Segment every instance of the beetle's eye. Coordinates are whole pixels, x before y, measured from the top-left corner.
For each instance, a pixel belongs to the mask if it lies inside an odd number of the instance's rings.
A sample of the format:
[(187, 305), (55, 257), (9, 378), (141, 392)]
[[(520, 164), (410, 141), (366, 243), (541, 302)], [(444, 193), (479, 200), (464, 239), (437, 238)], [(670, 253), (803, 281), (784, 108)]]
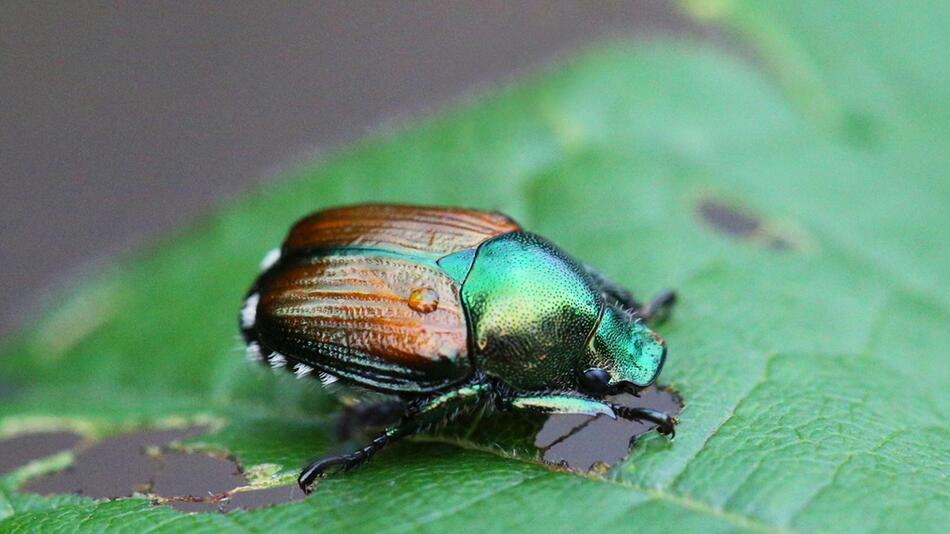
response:
[(610, 376), (605, 370), (598, 368), (591, 368), (584, 372), (582, 379), (582, 387), (589, 392), (597, 394), (601, 394), (606, 392), (608, 388)]

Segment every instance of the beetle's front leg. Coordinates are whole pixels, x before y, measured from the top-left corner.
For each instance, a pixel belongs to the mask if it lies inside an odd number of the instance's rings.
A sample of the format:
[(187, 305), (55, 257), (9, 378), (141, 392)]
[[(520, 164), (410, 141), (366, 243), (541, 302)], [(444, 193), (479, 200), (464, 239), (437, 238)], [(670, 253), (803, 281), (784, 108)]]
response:
[(668, 290), (662, 292), (648, 303), (634, 310), (634, 313), (648, 322), (663, 322), (668, 316), (670, 311), (676, 300), (676, 294)]
[(368, 461), (374, 454), (387, 445), (401, 438), (415, 433), (433, 424), (459, 413), (478, 406), (491, 394), (491, 385), (482, 383), (476, 383), (432, 397), (421, 399), (410, 404), (399, 422), (388, 427), (367, 445), (349, 454), (326, 457), (313, 462), (303, 470), (298, 478), (298, 484), (305, 493), (311, 493), (315, 480), (332, 469), (350, 470)]
[(584, 264), (583, 267), (593, 280), (604, 296), (615, 301), (625, 308), (631, 311), (637, 316), (648, 322), (661, 322), (666, 319), (676, 299), (675, 293), (668, 290), (662, 292), (646, 304), (642, 304), (634, 298), (631, 292), (592, 266)]
[(389, 427), (381, 434), (364, 447), (348, 454), (323, 458), (313, 462), (302, 470), (298, 478), (298, 485), (307, 495), (311, 492), (315, 481), (331, 469), (338, 468), (347, 471), (360, 465), (368, 460), (377, 452), (388, 444), (415, 431), (416, 427), (410, 422), (403, 422)]
[(604, 296), (615, 301), (625, 308), (634, 310), (642, 308), (642, 305), (637, 301), (629, 290), (617, 283), (594, 267), (586, 264), (581, 265), (587, 273), (593, 280), (596, 285)]
[(517, 409), (526, 409), (551, 414), (576, 414), (592, 416), (603, 414), (614, 419), (618, 417), (629, 420), (647, 421), (657, 425), (657, 432), (674, 437), (677, 420), (669, 415), (652, 409), (639, 407), (629, 407), (602, 400), (587, 397), (571, 392), (545, 392), (534, 394), (521, 394), (509, 400), (510, 407)]

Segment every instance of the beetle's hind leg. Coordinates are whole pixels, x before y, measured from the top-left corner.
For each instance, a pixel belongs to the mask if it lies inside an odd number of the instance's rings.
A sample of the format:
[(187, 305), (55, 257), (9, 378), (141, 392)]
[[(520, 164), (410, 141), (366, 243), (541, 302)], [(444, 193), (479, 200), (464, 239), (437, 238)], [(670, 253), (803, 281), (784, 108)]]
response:
[(390, 443), (415, 431), (416, 425), (404, 424), (390, 426), (387, 430), (361, 449), (348, 454), (328, 457), (315, 461), (303, 469), (298, 479), (298, 484), (305, 493), (310, 493), (316, 479), (322, 476), (332, 469), (338, 469), (345, 472), (357, 467), (367, 461), (378, 451)]
[(455, 415), (480, 406), (491, 397), (493, 390), (490, 383), (474, 382), (455, 390), (442, 393), (432, 397), (423, 398), (410, 403), (399, 422), (390, 426), (382, 433), (365, 446), (349, 454), (327, 457), (316, 461), (304, 468), (298, 479), (298, 484), (305, 493), (310, 493), (315, 481), (331, 470), (348, 471), (361, 465), (371, 458), (374, 454), (387, 445), (401, 438), (415, 433), (432, 425), (451, 418)]

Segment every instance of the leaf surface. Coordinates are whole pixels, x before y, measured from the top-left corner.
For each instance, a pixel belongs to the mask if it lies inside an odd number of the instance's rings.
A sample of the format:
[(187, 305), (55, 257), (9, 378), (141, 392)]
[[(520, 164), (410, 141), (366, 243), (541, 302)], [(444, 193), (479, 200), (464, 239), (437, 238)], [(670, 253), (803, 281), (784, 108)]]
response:
[(661, 329), (671, 348), (662, 379), (687, 399), (674, 443), (653, 436), (640, 442), (626, 462), (601, 476), (566, 473), (538, 464), (529, 453), (483, 431), (452, 440), (432, 436), (394, 446), (358, 472), (326, 480), (307, 501), (227, 514), (185, 514), (135, 498), (106, 502), (74, 496), (41, 497), (20, 492), (24, 470), (0, 477), (0, 531), (290, 529), (326, 531), (488, 530), (573, 531), (938, 531), (950, 522), (950, 366), (950, 238), (950, 55), (946, 54), (950, 7), (941, 3), (761, 2), (684, 2), (684, 13), (734, 34), (728, 45), (672, 40), (612, 44), (433, 120), (377, 136), (332, 157), (297, 170), (274, 187), (256, 192), (64, 296), (42, 321), (7, 344), (1, 363), (0, 436), (41, 428), (70, 428), (94, 439), (135, 428), (198, 420), (215, 422), (217, 429), (188, 446), (231, 453), (245, 468), (265, 472), (256, 483), (290, 479), (305, 460), (338, 447), (332, 437), (334, 404), (317, 388), (246, 365), (236, 331), (237, 307), (262, 255), (280, 241), (292, 221), (321, 207), (372, 200), (498, 208), (646, 297), (668, 286), (680, 292), (679, 308)]

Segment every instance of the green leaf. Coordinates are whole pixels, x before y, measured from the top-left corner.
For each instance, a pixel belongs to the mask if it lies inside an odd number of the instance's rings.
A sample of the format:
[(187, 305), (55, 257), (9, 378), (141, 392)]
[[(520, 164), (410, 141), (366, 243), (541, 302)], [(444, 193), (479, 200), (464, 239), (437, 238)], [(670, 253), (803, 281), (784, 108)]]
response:
[[(107, 502), (71, 496), (44, 498), (18, 491), (24, 471), (0, 477), (0, 531), (270, 529), (392, 531), (414, 530), (649, 531), (941, 531), (950, 521), (950, 368), (946, 363), (950, 334), (950, 98), (949, 5), (939, 3), (755, 2), (686, 1), (683, 12), (732, 36), (714, 44), (673, 39), (601, 46), (568, 64), (429, 122), (377, 136), (236, 202), (196, 226), (131, 259), (65, 297), (43, 320), (8, 344), (0, 368), (6, 394), (0, 407), (0, 436), (36, 428), (71, 428), (95, 439), (131, 428), (211, 420), (219, 430), (191, 441), (190, 447), (229, 452), (264, 485), (288, 480), (308, 458), (333, 449), (331, 403), (319, 389), (244, 364), (236, 331), (236, 308), (261, 259), (296, 218), (321, 207), (370, 200), (456, 205), (500, 209), (628, 285), (641, 297), (671, 286), (681, 294), (677, 310), (661, 331), (672, 348), (661, 381), (677, 388), (686, 400), (675, 442), (646, 438), (623, 465), (602, 476), (564, 473), (492, 442), (483, 434), (449, 440), (433, 436), (396, 445), (359, 471), (327, 480), (305, 501), (227, 514), (184, 514), (137, 497)], [(738, 229), (722, 217), (749, 223)]]

